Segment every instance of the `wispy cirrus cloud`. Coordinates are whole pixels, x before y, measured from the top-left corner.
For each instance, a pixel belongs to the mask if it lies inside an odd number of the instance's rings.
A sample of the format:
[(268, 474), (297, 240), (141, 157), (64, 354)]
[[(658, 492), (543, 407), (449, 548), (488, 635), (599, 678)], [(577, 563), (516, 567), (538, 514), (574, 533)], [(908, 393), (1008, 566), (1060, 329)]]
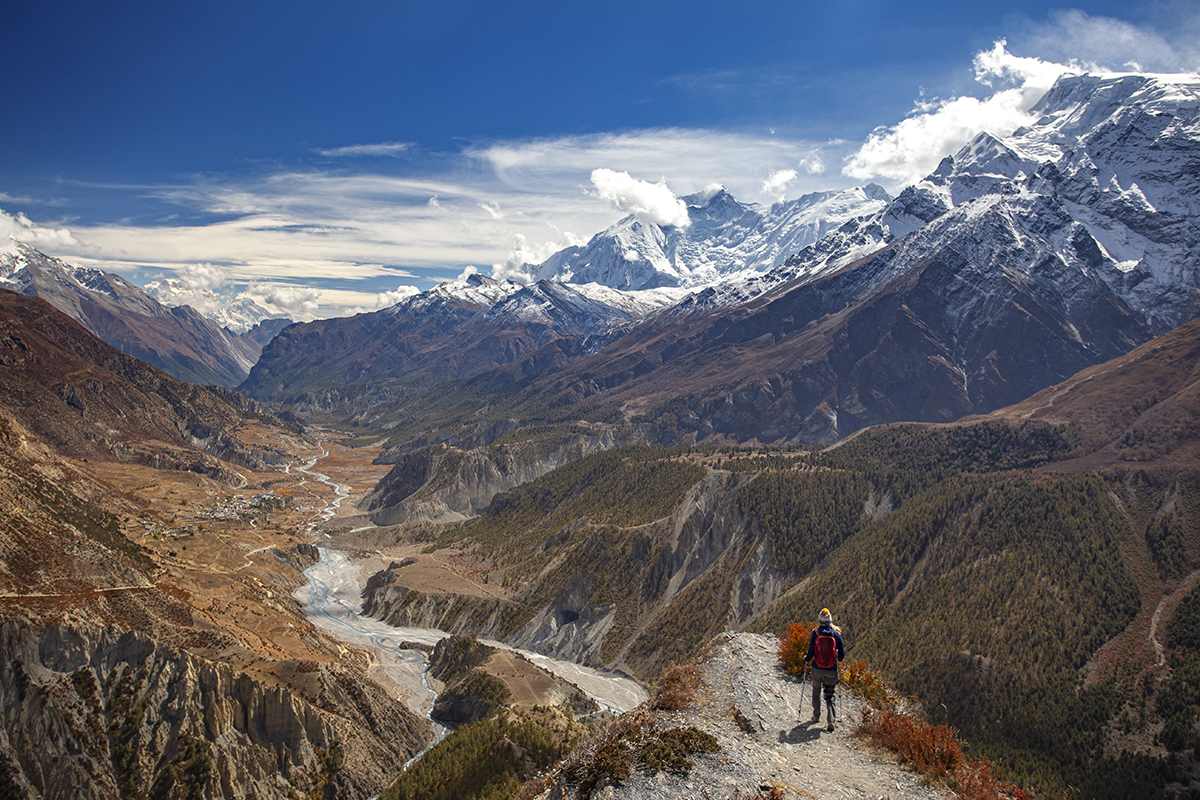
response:
[(1159, 4), (1168, 23), (1156, 28), (1135, 25), (1125, 20), (1090, 15), (1079, 9), (1052, 10), (1045, 21), (1023, 20), (1009, 38), (1015, 48), (1049, 61), (1071, 65), (1091, 71), (1127, 71), (1174, 73), (1200, 71), (1200, 6), (1192, 2)]
[(325, 149), (315, 149), (314, 152), (329, 158), (397, 157), (407, 152), (414, 146), (410, 143), (404, 142), (383, 142), (370, 144), (358, 144)]

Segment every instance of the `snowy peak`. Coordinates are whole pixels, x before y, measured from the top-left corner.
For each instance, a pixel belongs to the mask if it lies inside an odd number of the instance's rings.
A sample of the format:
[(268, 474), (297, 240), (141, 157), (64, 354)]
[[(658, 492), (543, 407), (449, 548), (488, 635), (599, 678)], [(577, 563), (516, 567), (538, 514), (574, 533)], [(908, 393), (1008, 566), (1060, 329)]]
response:
[(381, 313), (394, 315), (407, 313), (428, 311), (437, 307), (469, 307), (484, 311), (523, 288), (523, 284), (509, 280), (496, 280), (478, 273), (473, 273), (451, 281), (444, 282), (431, 289), (408, 298)]
[(575, 284), (594, 283), (620, 290), (638, 290), (665, 287), (700, 288), (765, 273), (807, 245), (851, 219), (881, 210), (891, 199), (881, 187), (873, 186), (810, 194), (795, 200), (767, 205), (742, 204), (721, 186), (684, 197), (691, 224), (684, 228), (662, 227), (628, 216), (592, 238), (586, 246), (565, 248), (529, 270), (535, 280), (546, 279)]
[(750, 207), (740, 203), (723, 187), (715, 187), (681, 198), (688, 207), (689, 218), (694, 225), (699, 222), (720, 225), (741, 217)]

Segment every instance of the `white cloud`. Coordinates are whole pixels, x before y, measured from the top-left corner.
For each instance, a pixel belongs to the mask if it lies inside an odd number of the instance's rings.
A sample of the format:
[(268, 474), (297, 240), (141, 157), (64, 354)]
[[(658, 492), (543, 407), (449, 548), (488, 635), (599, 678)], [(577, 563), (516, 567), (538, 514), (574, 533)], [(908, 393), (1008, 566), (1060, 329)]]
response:
[(23, 213), (19, 212), (14, 216), (0, 209), (0, 254), (16, 252), (12, 241), (19, 241), (36, 248), (57, 249), (67, 247), (82, 247), (80, 243), (67, 228), (57, 228), (40, 225), (33, 222)]
[(556, 241), (546, 241), (539, 244), (532, 244), (525, 235), (517, 233), (512, 237), (512, 248), (504, 262), (493, 263), (492, 277), (498, 280), (509, 279), (527, 284), (533, 280), (531, 272), (527, 267), (539, 264), (564, 247), (569, 246)]
[(385, 142), (372, 144), (359, 144), (328, 149), (318, 149), (314, 151), (325, 157), (345, 158), (364, 157), (396, 157), (407, 151), (413, 146), (409, 143), (401, 142)]
[(491, 218), (495, 220), (503, 219), (504, 215), (497, 202), (492, 201), (482, 202), (476, 204), (481, 208), (488, 213)]
[(624, 260), (628, 262), (637, 262), (641, 257), (638, 251), (631, 248), (624, 251), (622, 255)]
[(860, 180), (879, 178), (893, 181), (898, 185), (918, 180), (933, 170), (943, 157), (956, 151), (982, 130), (1002, 136), (1032, 121), (1028, 111), (1069, 67), (1035, 58), (1014, 56), (1006, 50), (1006, 41), (1000, 40), (989, 50), (978, 53), (974, 61), (976, 81), (994, 90), (985, 100), (967, 96), (918, 103), (912, 115), (892, 127), (877, 129), (854, 154), (846, 159), (843, 174)]
[(783, 201), (785, 194), (787, 185), (794, 181), (797, 177), (797, 172), (793, 169), (785, 169), (772, 172), (767, 179), (763, 181), (762, 189), (763, 193), (773, 196), (779, 201)]
[(394, 290), (381, 293), (376, 297), (372, 305), (373, 309), (387, 308), (392, 306), (421, 292), (417, 287), (400, 285)]
[(826, 168), (822, 152), (818, 149), (799, 161), (798, 164), (804, 171), (810, 175), (819, 175), (824, 173)]
[(664, 181), (654, 184), (631, 177), (628, 172), (618, 172), (603, 167), (592, 171), (591, 180), (601, 198), (607, 200), (614, 209), (626, 214), (634, 214), (641, 221), (664, 226), (687, 227), (690, 223), (686, 204), (674, 195)]
[(227, 274), (223, 268), (207, 263), (186, 265), (178, 274), (178, 281), (182, 283), (183, 287), (190, 291), (215, 290), (227, 283)]
[(323, 291), (314, 287), (274, 284), (256, 282), (250, 284), (244, 294), (265, 305), (273, 311), (277, 310), (286, 314), (294, 319), (301, 318), (311, 318), (316, 314)]
[(161, 303), (172, 307), (177, 306), (188, 305), (206, 315), (212, 316), (235, 299), (229, 295), (223, 296), (216, 291), (228, 284), (228, 275), (223, 268), (207, 263), (185, 265), (176, 272), (174, 277), (165, 278), (147, 283), (142, 287), (145, 291)]

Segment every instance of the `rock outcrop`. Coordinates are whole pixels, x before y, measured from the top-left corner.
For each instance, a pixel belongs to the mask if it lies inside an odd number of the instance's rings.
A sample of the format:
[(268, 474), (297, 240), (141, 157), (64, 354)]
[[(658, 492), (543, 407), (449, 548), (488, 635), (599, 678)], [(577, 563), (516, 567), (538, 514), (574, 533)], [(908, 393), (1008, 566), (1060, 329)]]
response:
[(451, 523), (461, 522), (484, 511), (495, 496), (535, 479), (561, 466), (593, 453), (645, 439), (646, 432), (637, 426), (577, 426), (558, 440), (494, 445), (494, 441), (518, 426), (514, 421), (511, 427), (495, 426), (481, 442), (463, 441), (462, 448), (439, 445), (401, 453), (384, 454), (396, 464), (359, 505), (374, 525), (385, 526), (414, 522)]
[(382, 789), (431, 735), (427, 724), (342, 667), (310, 664), (312, 696), (302, 696), (282, 685), (270, 685), (224, 665), (160, 646), (141, 633), (62, 627), (38, 629), (12, 621), (0, 626), (0, 794), (38, 798), (107, 798), (149, 791), (155, 797), (169, 797), (172, 786), (189, 787), (194, 796), (221, 798), (288, 798), (298, 792), (323, 792), (325, 797), (366, 797)]

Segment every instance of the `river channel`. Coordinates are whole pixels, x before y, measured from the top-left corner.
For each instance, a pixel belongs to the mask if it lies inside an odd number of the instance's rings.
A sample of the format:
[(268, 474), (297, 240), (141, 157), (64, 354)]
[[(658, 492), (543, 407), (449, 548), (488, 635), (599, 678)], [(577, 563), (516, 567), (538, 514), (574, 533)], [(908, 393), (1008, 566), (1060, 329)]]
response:
[[(346, 552), (319, 546), (321, 561), (303, 572), (309, 583), (294, 591), (294, 597), (302, 604), (305, 616), (330, 637), (373, 653), (376, 661), (370, 676), (390, 690), (416, 713), (428, 717), (437, 695), (426, 679), (427, 660), (421, 651), (410, 648), (409, 643), (431, 645), (450, 634), (436, 629), (394, 627), (361, 613), (360, 565), (353, 562)], [(502, 643), (484, 640), (485, 644), (518, 652), (540, 667), (576, 685), (605, 708), (619, 713), (632, 709), (647, 698), (647, 691), (631, 678), (512, 648)], [(320, 514), (320, 521), (327, 521), (335, 515), (347, 493), (339, 483), (314, 469), (321, 456), (299, 467), (299, 471), (333, 488), (336, 496)], [(439, 740), (446, 730), (435, 721)], [(315, 521), (309, 526), (318, 538)]]

